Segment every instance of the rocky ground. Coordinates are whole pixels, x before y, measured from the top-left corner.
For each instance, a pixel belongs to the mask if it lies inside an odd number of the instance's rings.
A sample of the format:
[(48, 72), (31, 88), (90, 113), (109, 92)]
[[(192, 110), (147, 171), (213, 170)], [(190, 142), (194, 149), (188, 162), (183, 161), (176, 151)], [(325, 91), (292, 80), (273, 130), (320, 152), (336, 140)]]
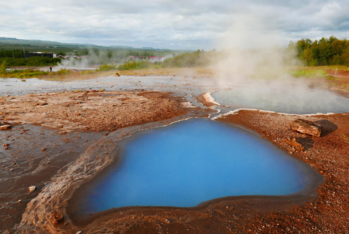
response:
[[(153, 91), (119, 91), (107, 92), (103, 90), (84, 91), (33, 94), (18, 96), (8, 96), (0, 98), (0, 126), (10, 125), (9, 129), (0, 131), (1, 144), (0, 149), (0, 232), (7, 230), (13, 232), (12, 228), (21, 221), (21, 217), (28, 203), (40, 193), (54, 176), (65, 170), (92, 146), (97, 144), (96, 152), (102, 151), (98, 143), (104, 137), (114, 132), (118, 132), (118, 141), (129, 134), (119, 130), (128, 127), (151, 124), (159, 121), (173, 119), (190, 114), (196, 115), (199, 108), (191, 107), (186, 100), (181, 97), (175, 96), (169, 93)], [(115, 148), (116, 141), (109, 144), (109, 148)], [(35, 186), (35, 190), (31, 192), (27, 189), (31, 186)], [(103, 162), (114, 161), (111, 158)], [(101, 157), (106, 156), (105, 151)], [(93, 167), (93, 171), (97, 170)]]
[[(200, 207), (189, 209), (163, 208), (143, 208), (123, 209), (107, 212), (102, 215), (98, 215), (89, 220), (82, 220), (75, 217), (75, 226), (87, 233), (232, 233), (349, 233), (349, 185), (348, 181), (349, 173), (348, 167), (349, 163), (349, 114), (343, 114), (304, 116), (280, 114), (253, 110), (242, 110), (216, 120), (256, 132), (294, 157), (308, 164), (324, 177), (324, 183), (320, 185), (314, 195), (307, 198), (300, 196), (244, 196), (236, 198), (220, 199)], [(299, 118), (313, 121), (323, 129), (321, 137), (313, 137), (290, 130), (290, 123)], [(283, 140), (287, 138), (296, 138), (302, 145), (305, 151), (298, 151)]]
[[(75, 233), (79, 231), (83, 233), (250, 233), (349, 233), (349, 117), (349, 113), (343, 114), (303, 116), (280, 114), (255, 110), (243, 110), (221, 117), (216, 120), (255, 132), (296, 158), (308, 164), (323, 176), (325, 181), (317, 190), (306, 196), (245, 196), (226, 199), (218, 199), (194, 208), (157, 208), (147, 207), (118, 209), (102, 213), (89, 218), (82, 218), (69, 211), (69, 201), (77, 188), (117, 160), (116, 146), (120, 140), (144, 129), (161, 126), (193, 116), (207, 116), (210, 111), (191, 107), (185, 99), (165, 92), (135, 90), (126, 92), (116, 91), (91, 90), (85, 91), (54, 93), (31, 94), (20, 96), (8, 96), (0, 98), (0, 124), (12, 124), (11, 130), (0, 131), (1, 144), (0, 149), (0, 231), (22, 233)], [(290, 123), (299, 118), (313, 121), (324, 129), (320, 138), (312, 137), (290, 130)], [(122, 75), (179, 75), (174, 71), (168, 69), (163, 71), (129, 71)], [(326, 80), (334, 91), (347, 95), (347, 91), (340, 87), (346, 87), (347, 80)], [(303, 147), (305, 151), (298, 151), (283, 140), (294, 137)], [(216, 104), (205, 96), (195, 96), (207, 107), (214, 108)], [(181, 75), (197, 76), (188, 70)], [(35, 192), (29, 192), (28, 186), (36, 186)], [(202, 76), (210, 77), (210, 73), (203, 70)]]
[[(291, 155), (305, 162), (315, 169), (324, 176), (325, 180), (324, 184), (318, 188), (319, 198), (313, 201), (300, 206), (296, 206), (286, 212), (280, 211), (270, 212), (254, 215), (243, 221), (245, 225), (242, 230), (254, 233), (349, 233), (349, 172), (349, 114), (320, 115), (301, 117), (301, 118), (312, 121), (324, 129), (320, 138), (313, 137), (298, 133), (290, 130), (290, 123), (301, 116), (293, 115), (287, 115), (257, 111), (242, 110), (234, 114), (220, 118), (218, 121), (234, 124), (248, 128), (260, 134), (267, 139), (286, 151)], [(286, 137), (292, 137), (297, 139), (303, 145), (305, 150), (303, 152), (297, 151), (291, 146), (283, 142)]]
[(186, 101), (180, 97), (170, 97), (169, 93), (146, 91), (124, 92), (107, 92), (103, 90), (94, 90), (90, 91), (84, 91), (53, 93), (37, 94), (32, 94), (20, 96), (11, 96), (0, 98), (0, 117), (5, 123), (32, 124), (44, 126), (52, 128), (59, 129), (63, 132), (77, 130), (110, 131), (129, 126), (166, 119), (185, 114), (189, 111), (185, 107)]

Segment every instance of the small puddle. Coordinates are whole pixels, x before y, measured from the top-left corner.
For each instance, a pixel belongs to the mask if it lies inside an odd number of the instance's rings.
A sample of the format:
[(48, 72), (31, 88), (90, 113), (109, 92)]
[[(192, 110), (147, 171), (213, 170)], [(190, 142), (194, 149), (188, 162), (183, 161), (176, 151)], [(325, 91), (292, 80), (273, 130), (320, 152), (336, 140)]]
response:
[(284, 195), (308, 192), (314, 189), (314, 180), (320, 176), (317, 172), (307, 165), (293, 158), (258, 136), (226, 124), (204, 119), (192, 119), (162, 128), (154, 129), (141, 133), (123, 141), (119, 147), (121, 160), (110, 167), (103, 173), (80, 188), (74, 196), (80, 198), (74, 199), (77, 213), (89, 214), (114, 208), (134, 206), (151, 206), (194, 207), (204, 202), (223, 197), (246, 195)]
[(335, 94), (329, 91), (317, 89), (311, 89), (303, 87), (299, 87), (296, 89), (270, 89), (270, 90), (256, 87), (246, 86), (241, 86), (230, 90), (223, 90), (212, 93), (212, 97), (220, 104), (229, 106), (233, 108), (249, 108), (293, 114), (306, 114), (329, 113), (344, 113), (349, 111), (349, 99)]

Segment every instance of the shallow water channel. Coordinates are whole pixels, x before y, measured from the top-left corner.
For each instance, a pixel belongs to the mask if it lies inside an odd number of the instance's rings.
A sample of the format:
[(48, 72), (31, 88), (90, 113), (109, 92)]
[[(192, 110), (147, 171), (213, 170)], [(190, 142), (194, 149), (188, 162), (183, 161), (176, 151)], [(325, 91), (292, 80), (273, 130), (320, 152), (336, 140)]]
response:
[(154, 129), (143, 132), (123, 141), (119, 147), (121, 160), (110, 167), (103, 174), (91, 181), (85, 189), (80, 198), (79, 211), (85, 214), (102, 211), (114, 208), (133, 206), (160, 206), (193, 207), (210, 200), (229, 196), (250, 195), (282, 195), (298, 193), (305, 189), (311, 182), (312, 174), (317, 173), (308, 166), (293, 158), (256, 135), (229, 125), (206, 119), (192, 119), (187, 121), (176, 123), (166, 127)]

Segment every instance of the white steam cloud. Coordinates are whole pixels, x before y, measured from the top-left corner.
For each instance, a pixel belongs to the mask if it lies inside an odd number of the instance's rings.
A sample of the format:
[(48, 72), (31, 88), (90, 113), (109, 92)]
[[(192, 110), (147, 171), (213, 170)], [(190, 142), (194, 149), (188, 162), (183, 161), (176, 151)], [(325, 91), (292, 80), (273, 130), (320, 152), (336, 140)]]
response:
[(253, 14), (246, 14), (236, 18), (233, 24), (223, 36), (218, 41), (218, 48), (225, 48), (225, 58), (214, 66), (217, 76), (216, 81), (218, 86), (222, 89), (230, 88), (230, 91), (222, 91), (213, 95), (217, 102), (221, 102), (222, 104), (247, 107), (281, 112), (302, 114), (336, 112), (343, 112), (348, 111), (349, 99), (344, 99), (328, 91), (322, 90), (313, 90), (315, 80), (318, 86), (324, 85), (322, 79), (309, 79), (295, 78), (289, 74), (290, 69), (303, 64), (295, 57), (295, 52), (288, 49), (282, 43), (285, 41), (282, 34), (275, 26), (269, 16), (256, 16)]

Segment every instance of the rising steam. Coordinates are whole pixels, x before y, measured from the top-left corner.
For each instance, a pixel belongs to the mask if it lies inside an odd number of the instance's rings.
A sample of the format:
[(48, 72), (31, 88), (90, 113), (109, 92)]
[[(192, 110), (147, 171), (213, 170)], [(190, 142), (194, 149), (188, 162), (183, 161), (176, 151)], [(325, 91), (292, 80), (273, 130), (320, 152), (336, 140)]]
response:
[(289, 72), (292, 67), (302, 65), (302, 64), (296, 57), (295, 51), (286, 48), (283, 35), (267, 17), (257, 17), (250, 14), (238, 17), (233, 24), (227, 31), (218, 41), (217, 48), (224, 48), (225, 54), (225, 58), (213, 67), (217, 75), (216, 80), (217, 85), (222, 89), (233, 89), (229, 91), (212, 96), (221, 100), (225, 104), (239, 104), (246, 107), (300, 114), (319, 112), (323, 113), (332, 112), (343, 112), (348, 111), (347, 106), (349, 103), (331, 92), (323, 90), (314, 90), (314, 83), (317, 85), (323, 85), (323, 79), (305, 79), (292, 77)]

